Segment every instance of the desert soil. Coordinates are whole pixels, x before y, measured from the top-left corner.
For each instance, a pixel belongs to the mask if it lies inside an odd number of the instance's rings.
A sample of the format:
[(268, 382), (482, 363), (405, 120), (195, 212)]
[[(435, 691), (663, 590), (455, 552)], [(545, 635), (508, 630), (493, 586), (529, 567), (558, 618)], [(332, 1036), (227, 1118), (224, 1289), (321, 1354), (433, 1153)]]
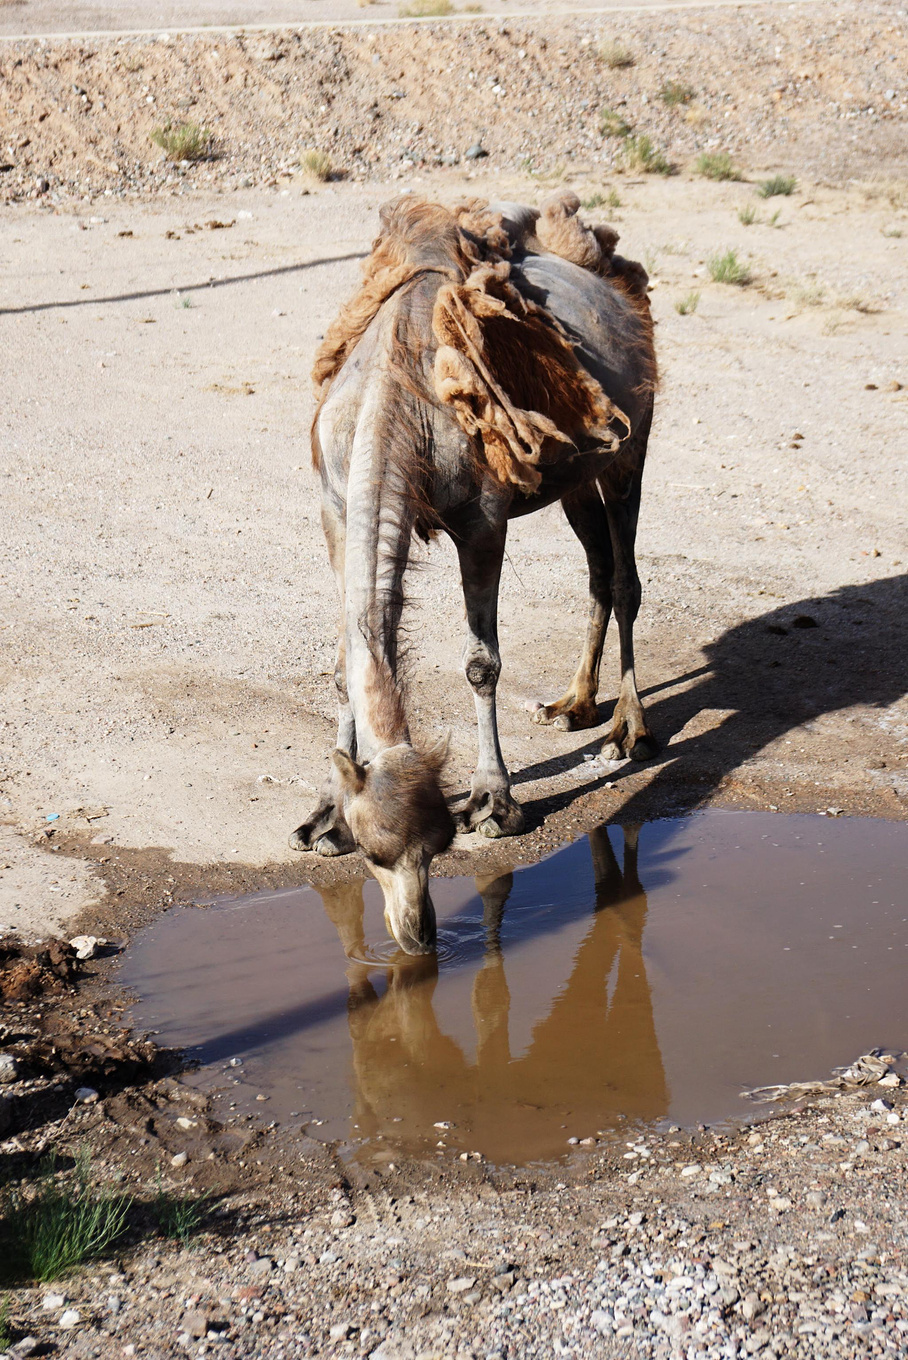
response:
[[(649, 269), (663, 376), (638, 536), (644, 603), (638, 627), (638, 671), (663, 754), (645, 766), (596, 767), (597, 731), (569, 735), (531, 726), (523, 700), (557, 696), (572, 671), (586, 608), (582, 554), (556, 507), (514, 525), (502, 593), (501, 735), (531, 830), (507, 846), (460, 839), (435, 870), (466, 873), (532, 859), (595, 824), (705, 804), (905, 817), (906, 500), (901, 492), (907, 418), (904, 13), (891, 4), (831, 3), (659, 16), (528, 21), (292, 35), (0, 45), (2, 146), (3, 398), (0, 408), (3, 736), (0, 782), (0, 926), (24, 939), (88, 928), (120, 941), (172, 899), (363, 872), (356, 860), (313, 865), (284, 848), (319, 786), (333, 740), (334, 593), (322, 544), (307, 438), (312, 350), (342, 297), (354, 287), (383, 199), (404, 190), (452, 201), (466, 192), (536, 201), (568, 182)], [(620, 1149), (599, 1147), (570, 1165), (520, 1174), (470, 1165), (351, 1168), (323, 1148), (214, 1129), (175, 1179), (228, 1194), (220, 1226), (193, 1251), (136, 1248), (112, 1279), (88, 1274), (64, 1285), (82, 1319), (65, 1337), (39, 1292), (15, 1295), (14, 1325), (73, 1354), (318, 1354), (557, 1354), (862, 1355), (905, 1348), (905, 1147), (889, 1112), (853, 1095), (774, 1125), (757, 1153), (744, 1135), (659, 1135), (665, 1165), (632, 1183)], [(17, 1087), (3, 1155), (20, 1172), (44, 1145), (95, 1146), (99, 1173), (121, 1175), (152, 1196), (156, 1163), (181, 1151), (171, 1114), (186, 1098), (128, 1056), (93, 1075), (104, 1100), (72, 1108), (76, 1068)], [(473, 750), (472, 703), (457, 664), (462, 613), (450, 544), (421, 549), (412, 581), (413, 713), (420, 738), (452, 730), (451, 794), (466, 789)], [(45, 1010), (13, 1010), (9, 1027), (110, 1025), (117, 1010), (101, 963), (98, 976)], [(595, 130), (604, 104), (653, 137), (680, 169), (671, 177), (616, 172), (617, 148)], [(168, 168), (147, 133), (171, 115), (212, 124), (219, 160)], [(730, 150), (744, 178), (715, 184), (689, 170), (700, 150)], [(321, 185), (299, 170), (301, 149), (327, 143), (342, 178)], [(748, 286), (712, 283), (707, 261), (732, 248), (749, 267)], [(600, 36), (625, 40), (638, 63), (615, 73), (593, 57)], [(793, 195), (760, 200), (754, 186), (775, 171), (798, 177)], [(669, 78), (696, 87), (689, 104), (672, 109), (657, 98)], [(603, 667), (605, 719), (616, 676), (613, 642)], [(478, 138), (490, 156), (463, 159)]]

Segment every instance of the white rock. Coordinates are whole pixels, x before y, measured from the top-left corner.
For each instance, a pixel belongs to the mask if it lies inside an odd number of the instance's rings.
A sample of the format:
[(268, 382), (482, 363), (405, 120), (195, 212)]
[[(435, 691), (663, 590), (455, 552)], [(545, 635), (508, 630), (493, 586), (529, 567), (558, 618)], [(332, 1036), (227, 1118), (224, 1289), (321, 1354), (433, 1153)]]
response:
[(90, 935), (81, 935), (73, 938), (68, 942), (76, 951), (78, 960), (87, 960), (95, 957), (98, 948), (107, 944), (108, 940)]
[(66, 1302), (66, 1297), (64, 1294), (52, 1293), (48, 1293), (42, 1300), (41, 1306), (44, 1311), (54, 1311), (63, 1307)]
[(189, 1159), (187, 1152), (180, 1152), (171, 1157), (171, 1165), (177, 1169), (186, 1165)]
[(685, 1166), (680, 1172), (680, 1177), (691, 1177), (699, 1174), (702, 1169), (701, 1165), (696, 1163)]
[(455, 1294), (463, 1293), (471, 1289), (475, 1283), (475, 1277), (459, 1277), (447, 1281), (446, 1287), (448, 1292)]
[(99, 1098), (98, 1092), (94, 1089), (89, 1087), (81, 1087), (76, 1090), (75, 1095), (76, 1102), (80, 1104), (92, 1104), (97, 1102)]
[(198, 1121), (184, 1116), (182, 1116), (177, 1118), (176, 1122), (177, 1126), (184, 1130), (188, 1130), (197, 1127)]
[(0, 1053), (0, 1083), (4, 1084), (12, 1082), (16, 1080), (19, 1072), (19, 1065), (15, 1056), (11, 1054)]
[(61, 1329), (68, 1330), (72, 1329), (78, 1325), (81, 1320), (81, 1314), (75, 1309), (67, 1309), (62, 1314), (59, 1320), (58, 1325)]

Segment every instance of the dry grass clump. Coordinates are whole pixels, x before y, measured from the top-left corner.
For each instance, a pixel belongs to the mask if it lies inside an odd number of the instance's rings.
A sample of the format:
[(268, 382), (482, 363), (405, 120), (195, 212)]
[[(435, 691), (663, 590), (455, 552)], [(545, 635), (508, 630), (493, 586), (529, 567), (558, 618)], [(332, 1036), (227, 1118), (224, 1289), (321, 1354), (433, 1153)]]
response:
[(612, 109), (602, 108), (600, 115), (600, 130), (603, 136), (612, 137), (627, 137), (631, 131), (631, 126), (622, 115)]
[(315, 149), (310, 149), (300, 159), (301, 168), (314, 178), (322, 182), (330, 180), (333, 173), (333, 164), (330, 157), (326, 152)]
[(174, 123), (169, 121), (150, 134), (151, 140), (164, 151), (166, 158), (172, 162), (203, 160), (210, 152), (213, 133), (196, 123)]
[(693, 290), (680, 299), (677, 299), (674, 305), (677, 313), (682, 316), (693, 314), (696, 310), (701, 296), (699, 291)]
[(735, 166), (728, 152), (705, 152), (698, 156), (694, 166), (696, 173), (715, 181), (737, 181), (741, 179), (741, 173)]
[(625, 169), (631, 172), (639, 172), (653, 174), (669, 175), (673, 173), (673, 166), (647, 135), (641, 134), (634, 136), (626, 136), (622, 150), (622, 162)]
[(631, 67), (635, 64), (635, 57), (629, 49), (617, 40), (604, 40), (599, 43), (597, 50), (599, 57), (609, 69), (619, 69)]
[(410, 0), (410, 4), (401, 4), (398, 9), (398, 14), (401, 18), (446, 17), (456, 12), (455, 7), (450, 0)]
[(663, 85), (659, 92), (659, 98), (669, 107), (685, 106), (690, 104), (694, 98), (696, 92), (693, 87), (678, 81), (670, 80)]
[(737, 214), (739, 222), (745, 226), (753, 225), (758, 219), (758, 215), (756, 209), (752, 204), (746, 204), (739, 209)]
[(761, 182), (757, 188), (758, 195), (765, 199), (775, 196), (790, 196), (794, 191), (797, 185), (796, 177), (779, 174)]
[(804, 283), (794, 284), (788, 289), (788, 296), (796, 305), (804, 307), (814, 307), (821, 306), (825, 299), (825, 290), (822, 285), (812, 281)]
[(738, 258), (737, 252), (733, 249), (729, 249), (724, 252), (713, 255), (707, 261), (707, 266), (711, 279), (715, 282), (742, 287), (747, 286), (752, 280), (752, 273), (746, 264)]

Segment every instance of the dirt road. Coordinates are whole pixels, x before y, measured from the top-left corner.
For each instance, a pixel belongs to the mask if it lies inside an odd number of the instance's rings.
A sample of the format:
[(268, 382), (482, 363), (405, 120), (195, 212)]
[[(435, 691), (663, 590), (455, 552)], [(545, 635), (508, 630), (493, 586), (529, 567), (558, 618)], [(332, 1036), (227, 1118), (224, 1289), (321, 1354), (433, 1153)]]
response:
[[(158, 0), (154, 7), (140, 0), (122, 0), (118, 4), (88, 3), (81, 0), (6, 0), (0, 7), (0, 36), (77, 35), (104, 32), (126, 32), (185, 31), (236, 26), (245, 30), (333, 22), (392, 20), (404, 12), (420, 13), (419, 5), (394, 4), (389, 0), (285, 0)], [(491, 0), (480, 6), (451, 4), (451, 15), (481, 12), (514, 17), (515, 13), (538, 15), (584, 11), (607, 14), (611, 11), (654, 11), (704, 7), (701, 0), (656, 0), (648, 5), (629, 0), (564, 5), (547, 0), (522, 0), (518, 8), (507, 0)], [(709, 0), (710, 5), (739, 5), (743, 3), (776, 3), (780, 0)], [(835, 0), (812, 0), (816, 3), (832, 4)]]
[[(161, 203), (7, 209), (0, 225), (0, 251), (9, 283), (0, 324), (7, 359), (3, 408), (3, 855), (0, 924), (40, 931), (103, 895), (97, 877), (129, 862), (143, 876), (132, 895), (211, 885), (303, 876), (310, 866), (284, 846), (316, 792), (333, 739), (332, 661), (336, 606), (321, 539), (307, 440), (310, 360), (317, 337), (356, 277), (385, 190), (337, 184), (309, 193), (255, 192)], [(531, 726), (522, 701), (557, 694), (571, 671), (583, 628), (585, 585), (580, 551), (557, 507), (514, 525), (502, 593), (502, 736), (534, 831), (483, 855), (528, 857), (604, 817), (716, 798), (740, 806), (835, 807), (904, 816), (906, 504), (895, 492), (906, 427), (904, 200), (895, 188), (832, 189), (803, 183), (796, 195), (763, 203), (748, 183), (718, 185), (682, 177), (618, 182), (621, 207), (612, 211), (626, 248), (649, 265), (663, 376), (638, 543), (644, 590), (638, 669), (664, 755), (648, 766), (591, 771), (580, 755), (595, 751), (596, 732), (567, 735)], [(472, 703), (458, 667), (462, 610), (450, 544), (424, 551), (412, 581), (415, 729), (421, 737), (453, 730), (452, 792), (465, 786), (473, 753)], [(465, 189), (539, 198), (540, 184), (454, 176), (414, 179), (408, 187), (450, 198)], [(705, 261), (730, 247), (751, 265), (750, 287), (712, 284)], [(48, 866), (47, 843), (83, 849)], [(603, 699), (614, 693), (615, 657), (609, 644)], [(693, 291), (701, 295), (694, 313), (680, 316), (674, 304)], [(745, 227), (737, 211), (756, 204), (760, 220)], [(440, 868), (474, 852), (467, 839)]]

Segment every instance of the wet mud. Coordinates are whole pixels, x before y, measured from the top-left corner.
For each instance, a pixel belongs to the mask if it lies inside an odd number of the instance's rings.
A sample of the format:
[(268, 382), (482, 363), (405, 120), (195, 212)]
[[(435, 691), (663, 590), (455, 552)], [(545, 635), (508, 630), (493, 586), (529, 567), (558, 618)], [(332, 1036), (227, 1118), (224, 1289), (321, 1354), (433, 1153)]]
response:
[(752, 1118), (761, 1107), (741, 1098), (745, 1090), (822, 1077), (870, 1049), (908, 1047), (908, 902), (903, 873), (908, 836), (904, 823), (708, 810), (688, 817), (600, 828), (534, 866), (472, 878), (437, 879), (432, 884), (440, 931), (438, 958), (408, 960), (384, 936), (379, 888), (372, 880), (273, 891), (172, 910), (133, 939), (118, 975), (138, 998), (128, 1020), (168, 1048), (182, 1048), (197, 1067), (186, 1079), (207, 1093), (220, 1120), (272, 1125), (339, 1143), (348, 1158), (378, 1165), (403, 1154), (521, 1164), (565, 1156), (575, 1144), (612, 1140), (616, 1132)]

